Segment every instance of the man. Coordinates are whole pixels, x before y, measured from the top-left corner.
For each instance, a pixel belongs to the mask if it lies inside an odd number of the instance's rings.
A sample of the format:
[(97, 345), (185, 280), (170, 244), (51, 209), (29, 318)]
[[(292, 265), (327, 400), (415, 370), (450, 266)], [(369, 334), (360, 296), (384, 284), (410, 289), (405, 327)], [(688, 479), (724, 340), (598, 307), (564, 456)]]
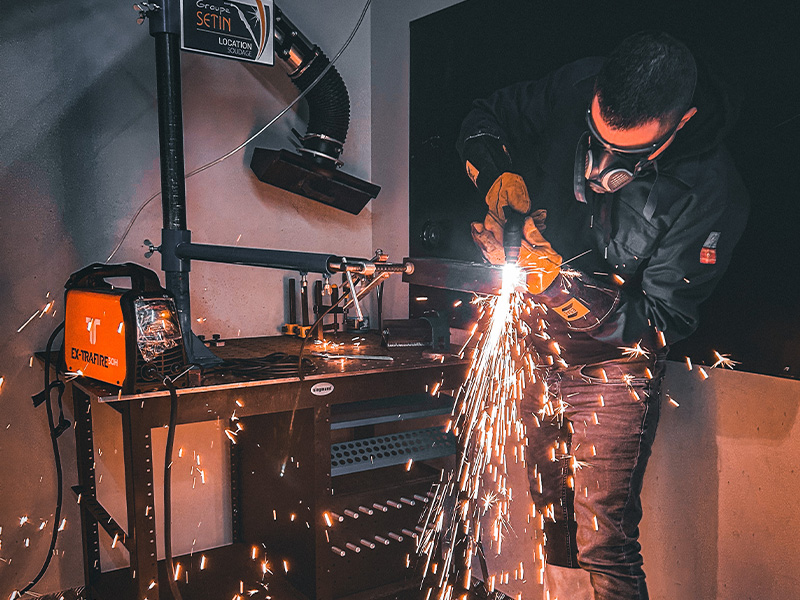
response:
[[(644, 599), (648, 597), (638, 539), (641, 512), (640, 492), (659, 417), (659, 392), (668, 345), (691, 334), (697, 326), (699, 307), (720, 280), (747, 220), (747, 193), (721, 140), (731, 126), (734, 112), (722, 85), (707, 71), (699, 69), (687, 47), (665, 33), (641, 32), (628, 38), (606, 59), (585, 59), (566, 66), (540, 80), (512, 85), (475, 104), (462, 126), (457, 146), (469, 174), (490, 207), (484, 222), (472, 224), (472, 236), (490, 263), (504, 262), (502, 235), (506, 205), (527, 215), (519, 263), (527, 272), (527, 289), (544, 309), (534, 320), (539, 334), (531, 337), (532, 351), (546, 370), (546, 393), (529, 392), (521, 403), (529, 439), (527, 462), (534, 503), (545, 518), (546, 577), (551, 586), (576, 566), (588, 572), (596, 600)], [(557, 590), (559, 600), (579, 597)]]

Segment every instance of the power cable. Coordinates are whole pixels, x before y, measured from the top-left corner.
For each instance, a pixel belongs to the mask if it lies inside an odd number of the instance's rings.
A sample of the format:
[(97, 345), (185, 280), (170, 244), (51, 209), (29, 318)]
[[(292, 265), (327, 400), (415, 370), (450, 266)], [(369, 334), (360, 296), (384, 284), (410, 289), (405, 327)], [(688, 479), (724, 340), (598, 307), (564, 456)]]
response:
[[(59, 528), (63, 499), (63, 473), (58, 442), (58, 438), (71, 425), (63, 415), (62, 397), (65, 387), (64, 383), (57, 377), (55, 382), (50, 382), (50, 374), (52, 347), (57, 336), (64, 328), (65, 324), (63, 321), (52, 333), (47, 343), (45, 355), (44, 374), (44, 390), (32, 397), (35, 408), (45, 402), (57, 477), (57, 498), (53, 521), (53, 529), (49, 549), (45, 560), (38, 574), (19, 592), (20, 596), (30, 590), (43, 576), (47, 569), (54, 554)], [(54, 416), (51, 401), (51, 393), (52, 389), (58, 389), (59, 419), (58, 426), (53, 421)]]
[[(218, 374), (228, 374), (240, 377), (255, 377), (264, 378), (293, 377), (298, 375), (300, 357), (282, 352), (274, 352), (263, 356), (248, 358), (234, 358), (224, 359), (222, 363), (203, 370), (204, 383), (206, 378)], [(315, 372), (317, 366), (309, 359), (305, 357), (302, 361), (302, 371), (304, 375)]]
[(174, 439), (177, 422), (177, 407), (178, 401), (177, 392), (172, 380), (168, 377), (164, 377), (163, 382), (169, 390), (170, 398), (170, 411), (165, 454), (163, 494), (164, 510), (164, 533), (165, 555), (170, 590), (174, 600), (183, 600), (178, 587), (172, 552), (172, 538), (171, 517), (172, 513), (171, 490), (171, 469), (173, 462)]
[[(333, 66), (349, 45), (360, 27), (372, 0), (367, 0), (356, 24), (349, 36), (335, 56), (314, 81), (270, 121), (257, 132), (237, 147), (216, 159), (197, 168), (185, 175), (185, 180), (229, 158), (244, 148), (286, 114), (292, 107), (309, 93), (323, 78)], [(105, 262), (106, 264), (114, 257), (127, 237), (134, 223), (146, 206), (162, 194), (160, 190), (145, 201), (136, 211), (127, 226), (121, 238)]]

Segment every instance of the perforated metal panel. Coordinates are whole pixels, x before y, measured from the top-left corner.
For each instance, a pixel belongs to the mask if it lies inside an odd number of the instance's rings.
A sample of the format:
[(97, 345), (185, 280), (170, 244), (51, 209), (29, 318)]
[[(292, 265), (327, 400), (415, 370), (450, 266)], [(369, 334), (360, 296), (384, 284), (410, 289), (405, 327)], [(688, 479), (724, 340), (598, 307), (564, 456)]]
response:
[(454, 454), (456, 450), (456, 439), (452, 433), (445, 433), (441, 427), (425, 428), (335, 444), (331, 445), (331, 476), (341, 475), (406, 463), (410, 459), (416, 461), (437, 458)]

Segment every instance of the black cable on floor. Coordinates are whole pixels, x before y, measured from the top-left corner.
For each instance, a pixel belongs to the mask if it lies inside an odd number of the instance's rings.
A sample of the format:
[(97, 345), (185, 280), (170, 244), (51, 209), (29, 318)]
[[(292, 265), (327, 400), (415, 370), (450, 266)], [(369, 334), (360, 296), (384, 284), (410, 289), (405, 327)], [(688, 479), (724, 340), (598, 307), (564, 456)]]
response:
[(52, 333), (47, 343), (45, 355), (44, 374), (44, 390), (32, 397), (35, 408), (45, 402), (57, 477), (57, 499), (51, 540), (47, 556), (38, 574), (18, 593), (24, 594), (40, 581), (48, 568), (55, 550), (57, 539), (63, 500), (63, 474), (57, 438), (71, 425), (63, 416), (63, 410), (60, 411), (58, 426), (53, 421), (53, 412), (50, 392), (54, 389), (58, 389), (58, 401), (60, 409), (62, 405), (61, 399), (65, 388), (64, 383), (58, 379), (50, 383), (50, 375), (52, 347), (56, 337), (64, 328), (65, 323), (63, 321)]

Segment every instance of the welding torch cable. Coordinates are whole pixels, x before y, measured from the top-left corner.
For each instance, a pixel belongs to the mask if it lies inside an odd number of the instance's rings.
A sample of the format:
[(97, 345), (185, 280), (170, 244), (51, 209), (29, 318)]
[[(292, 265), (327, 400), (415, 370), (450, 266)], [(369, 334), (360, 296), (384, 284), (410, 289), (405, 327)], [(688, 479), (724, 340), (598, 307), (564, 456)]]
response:
[[(44, 361), (44, 390), (47, 415), (57, 477), (57, 498), (53, 521), (53, 530), (48, 552), (44, 562), (39, 572), (23, 589), (18, 592), (19, 596), (27, 593), (43, 576), (48, 568), (55, 551), (63, 502), (63, 471), (58, 443), (59, 434), (53, 420), (53, 412), (50, 397), (50, 390), (60, 385), (59, 394), (59, 407), (61, 407), (61, 395), (63, 391), (63, 384), (58, 378), (51, 385), (50, 378), (50, 372), (52, 349), (53, 343), (57, 336), (65, 327), (65, 322), (62, 322), (52, 333), (47, 342)], [(63, 420), (63, 411), (59, 419)]]
[[(205, 383), (207, 377), (213, 377), (219, 374), (231, 374), (236, 376), (249, 377), (257, 376), (270, 378), (295, 376), (297, 372), (297, 356), (292, 355), (281, 352), (274, 352), (266, 355), (252, 358), (233, 358), (225, 359), (218, 365), (213, 366), (203, 371), (203, 382)], [(303, 372), (310, 373), (316, 371), (316, 365), (309, 359), (303, 359)]]
[(182, 600), (175, 575), (175, 570), (172, 552), (172, 538), (171, 517), (172, 513), (171, 490), (171, 469), (173, 461), (174, 441), (177, 422), (177, 407), (178, 401), (176, 389), (172, 380), (164, 375), (163, 382), (169, 390), (170, 398), (170, 411), (165, 454), (163, 494), (164, 514), (164, 538), (165, 556), (170, 590), (175, 600)]
[[(281, 118), (312, 90), (327, 74), (350, 44), (359, 29), (370, 6), (372, 0), (366, 0), (358, 21), (343, 45), (317, 77), (313, 80), (309, 87), (304, 90), (269, 122), (237, 147), (223, 155), (193, 170), (184, 176), (185, 181), (191, 177), (226, 160), (244, 148)], [(133, 225), (146, 206), (162, 194), (159, 190), (144, 202), (137, 210), (129, 222), (120, 240), (104, 262), (108, 263), (116, 254), (126, 239)]]

